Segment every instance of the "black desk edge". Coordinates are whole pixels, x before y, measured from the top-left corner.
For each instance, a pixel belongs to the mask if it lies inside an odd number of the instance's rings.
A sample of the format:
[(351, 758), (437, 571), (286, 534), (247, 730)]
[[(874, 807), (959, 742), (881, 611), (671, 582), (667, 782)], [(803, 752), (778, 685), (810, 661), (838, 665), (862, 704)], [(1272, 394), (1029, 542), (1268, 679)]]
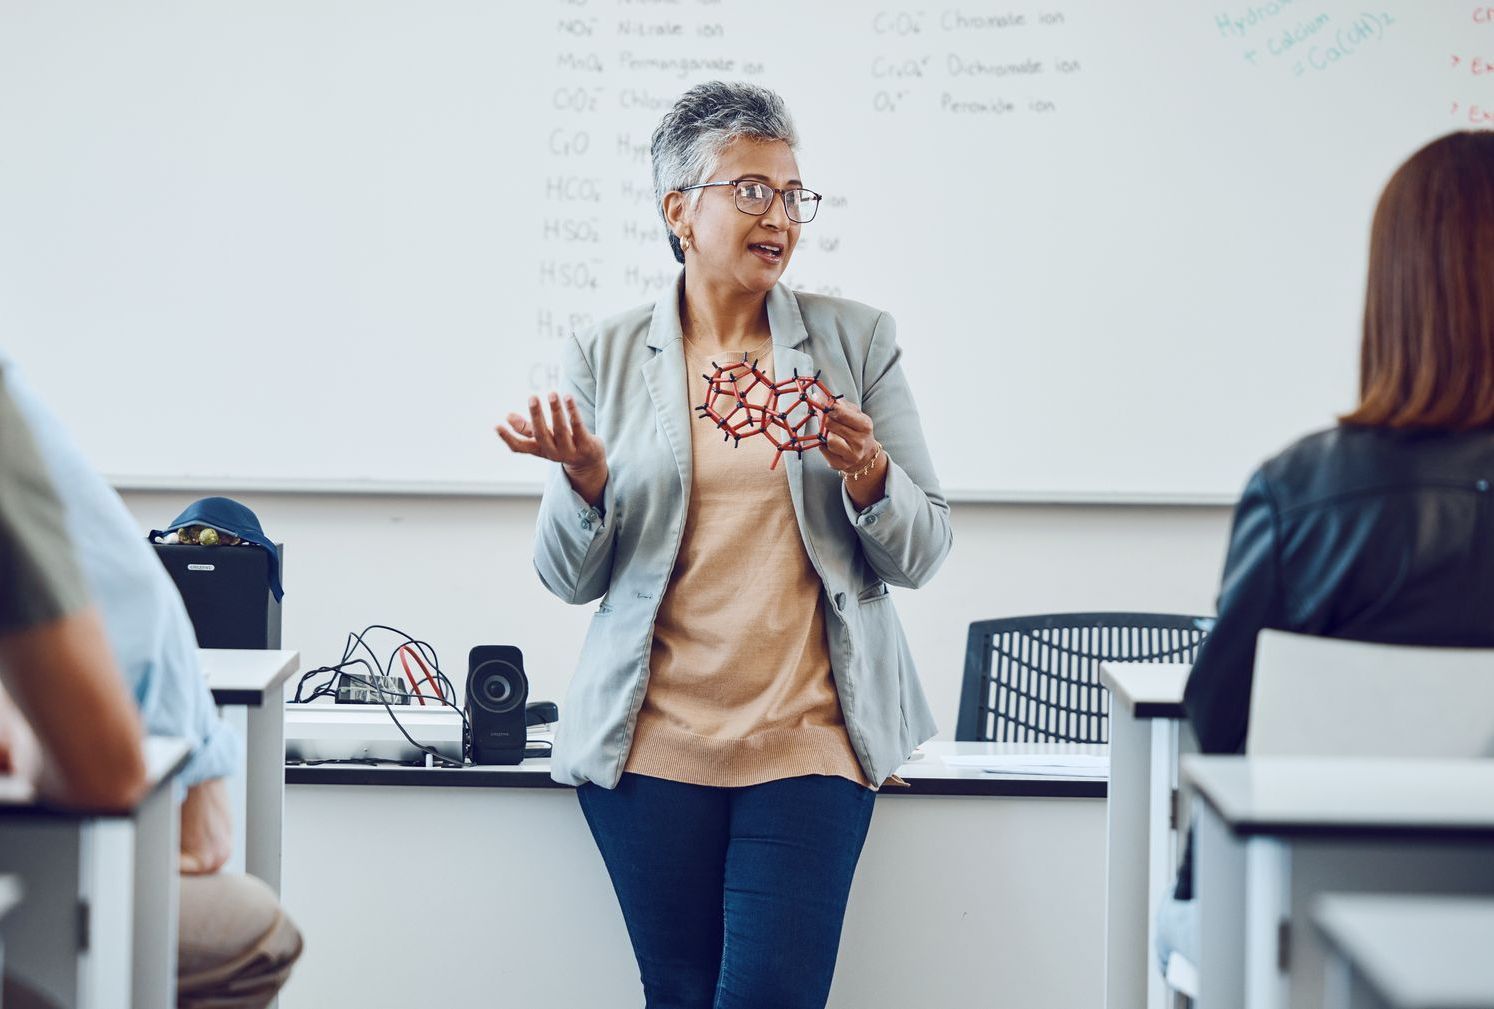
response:
[(1133, 717), (1144, 720), (1149, 719), (1167, 719), (1184, 720), (1187, 716), (1186, 707), (1180, 702), (1156, 702), (1144, 701), (1135, 705), (1133, 709)]
[(227, 688), (219, 689), (215, 688), (211, 690), (214, 701), (217, 706), (234, 706), (257, 707), (263, 706), (265, 691), (249, 689), (241, 689)]
[(1211, 796), (1195, 787), (1195, 793), (1220, 819), (1233, 836), (1240, 838), (1273, 837), (1300, 839), (1385, 841), (1390, 840), (1414, 840), (1420, 842), (1463, 842), (1486, 843), (1494, 842), (1494, 824), (1423, 823), (1411, 824), (1393, 822), (1373, 823), (1279, 821), (1266, 817), (1239, 822), (1232, 819)]

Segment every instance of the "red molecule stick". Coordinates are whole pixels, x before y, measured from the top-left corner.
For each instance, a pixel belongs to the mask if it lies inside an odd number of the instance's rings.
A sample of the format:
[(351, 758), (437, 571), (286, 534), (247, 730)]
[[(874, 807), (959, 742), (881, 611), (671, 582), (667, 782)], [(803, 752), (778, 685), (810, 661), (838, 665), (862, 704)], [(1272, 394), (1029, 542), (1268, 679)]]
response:
[(834, 394), (820, 379), (818, 370), (812, 377), (801, 376), (795, 368), (793, 377), (776, 383), (753, 362), (749, 366), (745, 353), (742, 361), (723, 366), (717, 365), (714, 374), (702, 374), (707, 383), (705, 401), (695, 408), (701, 417), (711, 420), (724, 434), (724, 440), (735, 439), (734, 448), (745, 438), (762, 434), (777, 450), (770, 468), (775, 468), (784, 452), (792, 451), (799, 455), (826, 444), (821, 420), (842, 397)]

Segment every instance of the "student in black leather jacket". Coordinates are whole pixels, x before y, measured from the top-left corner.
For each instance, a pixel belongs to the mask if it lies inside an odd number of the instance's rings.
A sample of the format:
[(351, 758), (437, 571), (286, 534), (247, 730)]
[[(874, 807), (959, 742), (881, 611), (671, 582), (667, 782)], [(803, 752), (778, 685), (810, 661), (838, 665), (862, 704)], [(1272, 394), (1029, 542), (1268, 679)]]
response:
[[(1307, 436), (1264, 464), (1249, 480), (1235, 514), (1213, 631), (1201, 647), (1185, 690), (1184, 704), (1204, 753), (1244, 751), (1257, 636), (1263, 628), (1396, 644), (1494, 647), (1494, 266), (1494, 132), (1463, 132), (1446, 136), (1423, 147), (1394, 174), (1381, 197), (1372, 225), (1361, 357), (1360, 404), (1333, 429)], [(1159, 952), (1165, 958), (1172, 944), (1187, 956), (1186, 912), (1172, 905), (1158, 922)], [(1191, 841), (1174, 896), (1191, 899)]]

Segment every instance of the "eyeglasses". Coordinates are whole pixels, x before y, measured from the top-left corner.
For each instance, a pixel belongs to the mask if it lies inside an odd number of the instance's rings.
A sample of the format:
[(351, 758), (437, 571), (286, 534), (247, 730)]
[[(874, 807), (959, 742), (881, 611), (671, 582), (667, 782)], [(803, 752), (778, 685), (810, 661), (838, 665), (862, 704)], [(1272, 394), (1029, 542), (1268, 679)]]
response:
[(734, 187), (736, 208), (741, 212), (755, 216), (765, 215), (771, 207), (775, 197), (781, 193), (786, 214), (791, 221), (802, 224), (812, 221), (815, 216), (821, 197), (818, 193), (802, 188), (777, 189), (759, 181), (741, 179), (698, 184), (681, 187), (680, 192), (720, 186)]

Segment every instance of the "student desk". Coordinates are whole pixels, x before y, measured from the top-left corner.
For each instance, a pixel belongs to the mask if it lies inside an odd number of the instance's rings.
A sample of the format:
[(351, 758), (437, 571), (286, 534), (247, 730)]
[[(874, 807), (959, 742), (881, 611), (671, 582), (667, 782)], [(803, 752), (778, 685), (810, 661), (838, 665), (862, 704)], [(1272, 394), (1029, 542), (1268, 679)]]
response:
[(0, 925), (9, 968), (15, 976), (67, 1007), (166, 1006), (174, 1003), (177, 946), (178, 816), (171, 780), (191, 752), (185, 740), (148, 738), (145, 752), (149, 790), (130, 815), (120, 816), (75, 813), (43, 805), (13, 779), (0, 779), (0, 871), (19, 877), (26, 897)]
[(1099, 679), (1111, 694), (1109, 721), (1110, 782), (1106, 852), (1105, 1005), (1111, 1009), (1163, 1009), (1168, 995), (1153, 954), (1155, 923), (1160, 896), (1171, 881), (1177, 863), (1177, 763), (1185, 713), (1182, 698), (1191, 665), (1179, 664), (1105, 662), (1099, 666)]
[[(286, 888), (310, 951), (281, 995), (283, 1009), (465, 1005), (624, 1007), (643, 1004), (635, 961), (611, 885), (572, 791), (550, 780), (547, 760), (529, 760), (514, 768), (435, 769), (322, 765), (288, 767)], [(840, 1009), (982, 1006), (1034, 1009), (1095, 1009), (1103, 990), (1104, 779), (999, 775), (944, 764), (946, 754), (1059, 752), (1104, 755), (1104, 746), (935, 742), (897, 772), (911, 788), (886, 787), (879, 797), (850, 898), (830, 1006)]]
[[(243, 851), (243, 869), (270, 885), (278, 894), (281, 882), (284, 805), (284, 683), (299, 668), (299, 654), (293, 651), (238, 649), (199, 649), (201, 665), (215, 701), (229, 719), (242, 728), (246, 751), (242, 782), (243, 798), (236, 804), (244, 813), (235, 820), (235, 852)], [(233, 783), (235, 793), (240, 788), (238, 781)]]
[(1308, 919), (1314, 899), (1328, 892), (1494, 893), (1494, 760), (1200, 756), (1183, 757), (1181, 773), (1200, 795), (1196, 880), (1201, 922), (1199, 1008), (1321, 1007), (1326, 949)]
[(1370, 895), (1331, 895), (1318, 901), (1313, 919), (1331, 952), (1323, 1009), (1494, 1009), (1494, 898), (1426, 897), (1374, 894)]

